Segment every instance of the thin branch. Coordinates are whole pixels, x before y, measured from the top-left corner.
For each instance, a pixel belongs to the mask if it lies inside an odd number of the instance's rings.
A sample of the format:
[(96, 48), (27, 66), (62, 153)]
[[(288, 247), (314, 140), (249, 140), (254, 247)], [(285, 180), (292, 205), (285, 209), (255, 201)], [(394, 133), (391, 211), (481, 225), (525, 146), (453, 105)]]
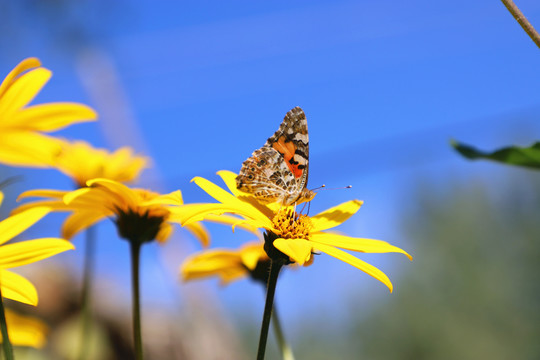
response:
[(501, 0), (508, 10), (529, 36), (540, 49), (540, 35), (531, 24), (520, 10), (515, 4), (512, 0)]

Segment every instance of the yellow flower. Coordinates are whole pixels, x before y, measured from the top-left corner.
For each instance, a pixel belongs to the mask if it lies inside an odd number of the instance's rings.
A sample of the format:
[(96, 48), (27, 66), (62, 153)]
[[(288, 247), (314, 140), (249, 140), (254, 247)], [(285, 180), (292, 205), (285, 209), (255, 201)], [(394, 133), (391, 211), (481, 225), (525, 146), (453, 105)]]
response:
[[(34, 317), (20, 315), (9, 309), (6, 309), (5, 313), (8, 330), (9, 339), (12, 344), (18, 346), (27, 346), (37, 348), (42, 348), (46, 342), (46, 335), (48, 331), (47, 325), (42, 321)], [(0, 335), (0, 343), (2, 340), (1, 333)]]
[(113, 180), (124, 183), (134, 181), (139, 175), (142, 169), (147, 165), (148, 159), (141, 156), (134, 156), (131, 148), (127, 147), (123, 147), (112, 153), (104, 149), (98, 149), (83, 141), (68, 142), (66, 141), (62, 143), (62, 150), (55, 159), (54, 163), (54, 167), (73, 179), (78, 187), (85, 187), (88, 180), (99, 178), (103, 178)]
[[(386, 242), (378, 240), (351, 237), (324, 231), (336, 227), (345, 221), (358, 211), (363, 202), (358, 200), (352, 200), (341, 204), (312, 217), (296, 213), (293, 206), (283, 206), (276, 203), (264, 205), (260, 203), (252, 196), (237, 189), (235, 180), (236, 174), (226, 171), (220, 171), (219, 174), (230, 191), (230, 193), (204, 178), (197, 177), (192, 180), (220, 203), (191, 204), (178, 207), (173, 211), (175, 218), (184, 225), (188, 225), (195, 221), (212, 220), (218, 215), (224, 218), (221, 222), (236, 226), (242, 226), (248, 228), (265, 228), (265, 251), (274, 262), (280, 257), (283, 264), (296, 263), (300, 265), (308, 264), (312, 261), (314, 253), (320, 252), (325, 253), (357, 268), (385, 284), (392, 291), (393, 287), (387, 276), (377, 268), (340, 249), (366, 253), (377, 253), (396, 252), (404, 254), (412, 260), (411, 256), (405, 251)], [(242, 216), (239, 218), (225, 214), (232, 214)]]
[[(120, 237), (127, 239), (144, 242), (156, 239), (160, 242), (166, 241), (172, 233), (172, 223), (178, 222), (170, 216), (169, 203), (179, 204), (184, 202), (180, 190), (163, 195), (144, 189), (132, 188), (113, 180), (99, 178), (89, 180), (86, 187), (73, 191), (39, 190), (31, 190), (20, 195), (19, 199), (29, 197), (42, 197), (47, 199), (25, 204), (15, 209), (15, 213), (39, 206), (48, 206), (54, 211), (72, 211), (62, 226), (62, 236), (69, 239), (82, 230), (91, 226), (106, 217), (114, 217)], [(209, 241), (209, 236), (206, 230), (201, 224), (195, 222), (185, 227), (198, 238), (205, 247)]]
[(18, 235), (38, 221), (48, 213), (50, 212), (50, 208), (44, 207), (35, 207), (11, 216), (0, 222), (0, 288), (3, 297), (36, 306), (38, 302), (37, 291), (32, 283), (22, 276), (12, 272), (6, 269), (36, 262), (62, 252), (74, 249), (74, 246), (66, 240), (57, 238), (45, 238), (33, 240), (28, 240), (6, 245), (5, 243)]
[(181, 266), (181, 275), (184, 281), (188, 281), (213, 276), (217, 276), (223, 284), (248, 276), (265, 283), (268, 275), (270, 260), (263, 248), (263, 243), (259, 241), (255, 241), (246, 244), (238, 250), (218, 249), (204, 250), (188, 257)]
[(53, 137), (43, 134), (58, 130), (74, 123), (95, 120), (97, 116), (92, 109), (82, 104), (65, 102), (59, 103), (49, 103), (37, 105), (27, 106), (51, 77), (51, 71), (41, 67), (40, 61), (35, 58), (29, 58), (24, 60), (11, 71), (0, 85), (0, 163), (17, 166), (47, 167), (52, 165), (53, 157), (60, 152), (60, 141)]

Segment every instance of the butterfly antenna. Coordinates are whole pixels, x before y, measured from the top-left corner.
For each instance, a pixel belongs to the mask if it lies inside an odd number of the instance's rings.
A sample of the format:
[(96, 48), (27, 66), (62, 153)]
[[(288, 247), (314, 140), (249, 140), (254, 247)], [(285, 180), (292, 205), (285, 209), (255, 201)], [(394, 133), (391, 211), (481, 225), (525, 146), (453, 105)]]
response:
[(326, 188), (323, 184), (324, 190), (335, 190), (344, 189), (348, 189), (352, 188), (352, 185), (350, 185), (342, 187), (330, 188)]

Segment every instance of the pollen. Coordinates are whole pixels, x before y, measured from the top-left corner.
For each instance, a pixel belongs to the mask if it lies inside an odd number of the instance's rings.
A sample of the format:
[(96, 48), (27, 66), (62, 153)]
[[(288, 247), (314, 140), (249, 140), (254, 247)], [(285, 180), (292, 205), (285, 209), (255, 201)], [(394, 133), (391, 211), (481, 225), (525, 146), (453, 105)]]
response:
[(310, 232), (313, 226), (308, 215), (298, 214), (293, 209), (288, 209), (284, 211), (279, 211), (274, 217), (272, 221), (273, 223), (274, 231), (280, 238), (289, 239), (309, 239)]

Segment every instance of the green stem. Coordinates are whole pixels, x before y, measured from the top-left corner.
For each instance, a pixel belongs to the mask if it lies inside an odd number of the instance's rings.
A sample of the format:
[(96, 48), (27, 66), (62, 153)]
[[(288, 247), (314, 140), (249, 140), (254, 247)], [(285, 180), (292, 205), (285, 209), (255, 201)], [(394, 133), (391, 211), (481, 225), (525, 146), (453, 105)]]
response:
[(517, 6), (515, 4), (512, 0), (501, 0), (508, 10), (529, 36), (540, 49), (540, 36), (539, 34)]
[(270, 273), (268, 279), (267, 292), (266, 296), (266, 300), (262, 323), (257, 355), (257, 360), (263, 360), (265, 355), (266, 344), (267, 340), (269, 327), (273, 306), (275, 291), (279, 273), (282, 266), (283, 265), (272, 260), (270, 267)]
[(280, 320), (275, 306), (274, 304), (272, 315), (272, 321), (274, 330), (279, 347), (280, 348), (283, 360), (295, 360), (293, 353), (291, 348), (285, 339)]
[(138, 360), (143, 360), (143, 353), (141, 333), (140, 308), (139, 274), (139, 266), (141, 245), (137, 240), (133, 241), (129, 241), (130, 245), (132, 268), (132, 287), (133, 307), (132, 311), (133, 323), (133, 335), (136, 358)]
[(13, 350), (8, 334), (7, 325), (4, 307), (3, 302), (3, 298), (0, 289), (0, 330), (2, 337), (2, 345), (4, 354), (6, 360), (14, 360)]
[(81, 297), (82, 309), (82, 327), (79, 359), (84, 360), (88, 357), (91, 332), (91, 298), (92, 278), (94, 265), (95, 251), (95, 227), (90, 227), (86, 229), (84, 264), (83, 284)]

